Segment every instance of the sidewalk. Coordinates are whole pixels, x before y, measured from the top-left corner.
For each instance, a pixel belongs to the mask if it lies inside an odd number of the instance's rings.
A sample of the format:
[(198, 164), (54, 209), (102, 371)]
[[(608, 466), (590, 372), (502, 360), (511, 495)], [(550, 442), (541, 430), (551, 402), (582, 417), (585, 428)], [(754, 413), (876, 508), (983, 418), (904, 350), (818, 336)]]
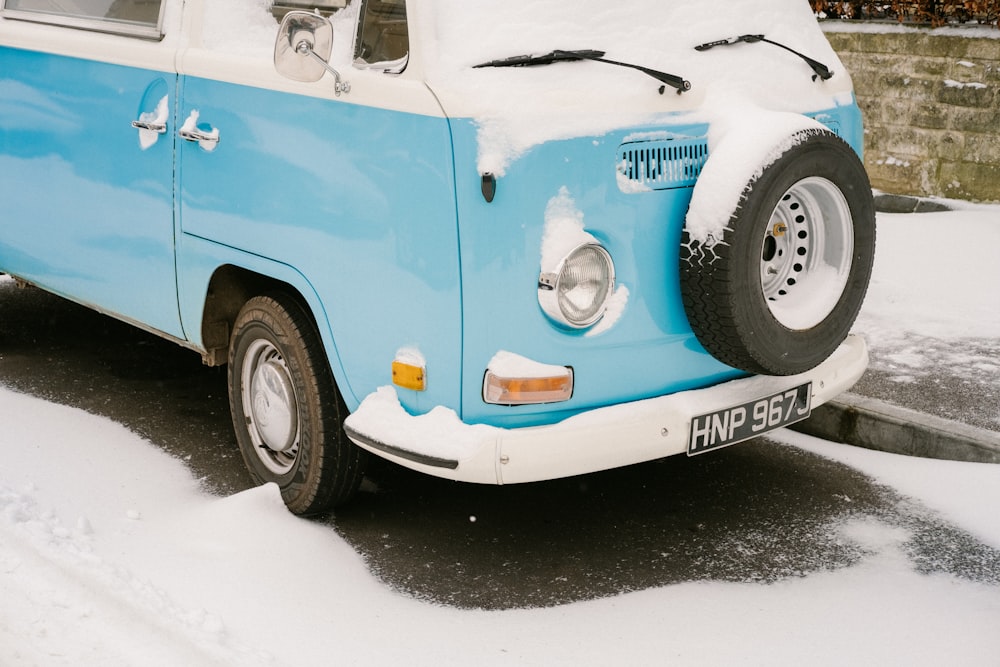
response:
[[(976, 326), (969, 326), (969, 337), (941, 339), (901, 330), (891, 337), (878, 330), (868, 336), (872, 359), (869, 369), (851, 391), (816, 409), (810, 419), (792, 427), (799, 431), (825, 439), (888, 452), (932, 458), (993, 463), (1000, 463), (1000, 340), (991, 336), (977, 335)], [(908, 213), (941, 212), (951, 210), (946, 202), (891, 195), (876, 195), (876, 206), (881, 213)], [(979, 285), (956, 285), (955, 290), (977, 290), (990, 308), (1000, 308), (1000, 281), (993, 281), (991, 272), (983, 271)], [(948, 230), (942, 230), (939, 237), (919, 240), (923, 244), (947, 244), (955, 241)], [(863, 334), (874, 317), (865, 318), (864, 309), (857, 329)], [(920, 330), (919, 323), (905, 322), (899, 326)], [(996, 223), (1000, 228), (1000, 207), (996, 207)], [(926, 309), (934, 312), (935, 306), (930, 298)], [(953, 273), (944, 267), (943, 274)], [(956, 329), (965, 326), (957, 321)]]

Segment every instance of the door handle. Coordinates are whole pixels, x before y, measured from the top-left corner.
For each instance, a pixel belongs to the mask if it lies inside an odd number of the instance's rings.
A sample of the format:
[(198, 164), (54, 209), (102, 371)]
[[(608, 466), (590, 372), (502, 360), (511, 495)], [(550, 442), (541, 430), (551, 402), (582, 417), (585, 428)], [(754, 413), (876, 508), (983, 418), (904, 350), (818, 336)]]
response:
[(153, 110), (140, 113), (138, 119), (131, 122), (131, 127), (138, 130), (139, 141), (141, 149), (145, 150), (156, 144), (160, 135), (166, 133), (169, 114), (168, 96), (164, 95)]
[(220, 139), (220, 134), (218, 128), (213, 128), (207, 131), (203, 130), (198, 127), (199, 112), (196, 110), (192, 110), (182, 126), (178, 129), (178, 136), (186, 141), (198, 143), (200, 147), (209, 152), (214, 151), (218, 144)]
[(166, 133), (166, 124), (164, 123), (153, 122), (138, 120), (136, 120), (131, 123), (132, 128), (151, 131), (161, 134)]
[(197, 129), (189, 130), (181, 128), (178, 133), (182, 139), (193, 142), (216, 144), (219, 142), (219, 132), (216, 128), (209, 132), (202, 131)]

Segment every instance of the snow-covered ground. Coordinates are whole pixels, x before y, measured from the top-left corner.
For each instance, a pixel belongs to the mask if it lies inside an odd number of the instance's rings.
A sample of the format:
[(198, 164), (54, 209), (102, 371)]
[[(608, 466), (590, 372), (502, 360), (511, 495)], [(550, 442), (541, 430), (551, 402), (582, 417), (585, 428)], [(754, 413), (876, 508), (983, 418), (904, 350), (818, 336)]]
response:
[[(288, 514), (275, 487), (261, 487), (223, 499), (204, 492), (184, 464), (108, 419), (0, 389), (0, 665), (130, 665), (637, 664), (842, 664), (979, 665), (1000, 656), (1000, 587), (943, 574), (920, 574), (905, 554), (908, 530), (872, 519), (854, 519), (830, 529), (868, 554), (858, 565), (765, 584), (693, 582), (552, 608), (474, 612), (429, 604), (389, 590), (370, 573), (359, 555), (332, 529)], [(879, 246), (873, 285), (857, 329), (869, 332), (877, 359), (899, 352), (920, 357), (907, 334), (930, 335), (960, 356), (964, 340), (1000, 339), (1000, 266), (992, 255), (1000, 244), (1000, 207), (972, 207), (967, 210), (933, 214), (879, 215)], [(1000, 466), (914, 459), (827, 443), (784, 431), (777, 440), (841, 461), (871, 476), (988, 545), (1000, 549)], [(997, 383), (997, 357), (970, 361)]]
[(855, 328), (866, 333), (875, 348), (892, 349), (911, 333), (946, 340), (981, 337), (1000, 339), (1000, 268), (996, 260), (996, 249), (1000, 239), (1000, 206), (978, 205), (949, 201), (958, 210), (934, 213), (908, 214), (878, 213), (876, 261), (872, 282), (862, 313)]
[(980, 207), (952, 202), (966, 210), (942, 213), (879, 215), (876, 265), (868, 297), (855, 328), (866, 335), (872, 349), (871, 371), (858, 385), (857, 392), (983, 428), (1000, 431), (1000, 275), (993, 249), (1000, 243), (1000, 207)]

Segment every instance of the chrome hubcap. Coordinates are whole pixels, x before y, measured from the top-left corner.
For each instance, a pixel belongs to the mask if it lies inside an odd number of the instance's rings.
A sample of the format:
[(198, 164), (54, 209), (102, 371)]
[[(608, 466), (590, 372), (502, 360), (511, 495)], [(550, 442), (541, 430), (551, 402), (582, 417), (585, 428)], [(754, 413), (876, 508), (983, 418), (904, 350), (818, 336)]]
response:
[(243, 363), (241, 388), (243, 409), (249, 433), (261, 462), (271, 471), (277, 474), (284, 474), (291, 470), (298, 452), (298, 416), (297, 405), (289, 371), (285, 361), (276, 347), (266, 340), (257, 340), (249, 346)]
[(810, 177), (797, 182), (784, 195), (771, 215), (761, 249), (760, 275), (762, 291), (769, 309), (776, 320), (788, 329), (803, 330), (816, 326), (830, 314), (840, 300), (846, 286), (852, 263), (854, 240), (853, 220), (846, 199), (835, 183), (820, 177)]

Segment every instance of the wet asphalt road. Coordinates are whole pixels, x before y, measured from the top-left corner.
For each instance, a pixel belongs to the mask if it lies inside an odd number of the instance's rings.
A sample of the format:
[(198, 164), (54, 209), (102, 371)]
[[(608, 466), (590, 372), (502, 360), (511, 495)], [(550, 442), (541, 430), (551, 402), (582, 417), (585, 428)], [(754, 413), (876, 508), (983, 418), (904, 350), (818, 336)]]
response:
[[(677, 457), (566, 480), (502, 487), (467, 485), (427, 477), (379, 460), (373, 464), (357, 501), (333, 514), (309, 519), (334, 529), (356, 549), (383, 583), (408, 595), (456, 607), (496, 609), (553, 605), (681, 582), (707, 580), (766, 582), (853, 565), (866, 555), (863, 547), (845, 538), (838, 528), (853, 518), (870, 517), (911, 531), (906, 551), (915, 569), (1000, 584), (1000, 553), (852, 469), (796, 449), (762, 439), (696, 458)], [(17, 289), (10, 280), (0, 280), (0, 385), (110, 417), (186, 463), (211, 494), (233, 494), (251, 486), (231, 430), (224, 368), (204, 368), (197, 354), (36, 289)]]

